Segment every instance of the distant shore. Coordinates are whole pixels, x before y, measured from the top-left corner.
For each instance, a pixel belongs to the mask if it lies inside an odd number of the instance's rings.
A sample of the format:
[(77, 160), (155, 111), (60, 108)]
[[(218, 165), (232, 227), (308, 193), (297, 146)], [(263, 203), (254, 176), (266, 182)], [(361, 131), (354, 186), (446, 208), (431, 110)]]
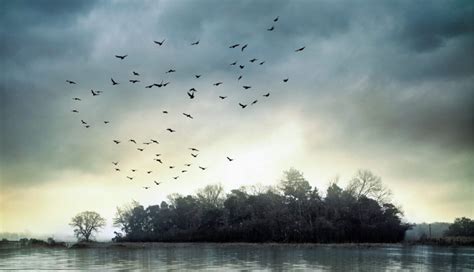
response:
[(274, 243), (276, 242), (260, 243), (232, 242), (221, 243), (215, 242), (94, 242), (48, 242), (34, 239), (19, 241), (0, 241), (0, 249), (11, 248), (37, 248), (76, 249), (99, 248), (116, 248), (131, 249), (150, 248), (183, 247), (200, 245), (201, 246), (211, 245), (215, 247), (244, 246), (260, 247), (279, 247), (283, 246), (288, 247), (334, 247), (357, 248), (387, 247), (390, 246), (418, 246), (422, 245), (437, 246), (474, 246), (474, 238), (464, 238), (460, 239), (448, 239), (444, 238), (418, 241), (408, 241), (396, 243)]

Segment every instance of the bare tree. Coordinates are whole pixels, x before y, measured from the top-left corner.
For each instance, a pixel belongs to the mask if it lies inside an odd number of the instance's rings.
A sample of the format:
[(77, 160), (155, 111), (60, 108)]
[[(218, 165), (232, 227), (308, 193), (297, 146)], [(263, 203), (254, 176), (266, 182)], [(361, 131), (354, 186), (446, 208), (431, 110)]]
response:
[(222, 185), (220, 184), (216, 184), (212, 185), (208, 185), (197, 192), (197, 197), (200, 202), (214, 207), (220, 207), (223, 205), (224, 199), (224, 190)]
[(130, 203), (116, 208), (116, 213), (114, 218), (113, 219), (113, 226), (115, 227), (119, 227), (123, 231), (126, 233), (129, 231), (129, 224), (131, 215), (134, 208), (139, 206), (139, 203), (134, 200)]
[(370, 170), (364, 170), (360, 169), (357, 173), (355, 177), (351, 180), (346, 190), (351, 193), (354, 197), (358, 199), (363, 196), (371, 198), (382, 204), (390, 201), (391, 195), (391, 191), (387, 187), (382, 184), (381, 178), (372, 173)]
[(69, 225), (74, 228), (75, 235), (80, 241), (84, 241), (88, 242), (93, 236), (94, 232), (98, 232), (100, 228), (103, 228), (106, 224), (105, 219), (95, 212), (91, 211), (85, 211), (80, 213), (73, 217)]

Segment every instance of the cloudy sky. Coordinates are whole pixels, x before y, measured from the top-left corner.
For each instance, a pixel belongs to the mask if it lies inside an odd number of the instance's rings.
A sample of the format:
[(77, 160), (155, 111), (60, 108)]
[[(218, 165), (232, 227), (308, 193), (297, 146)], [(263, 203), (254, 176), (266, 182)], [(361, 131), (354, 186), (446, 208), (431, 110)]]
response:
[[(0, 64), (2, 68), (0, 90), (0, 232), (72, 233), (67, 224), (73, 215), (84, 210), (96, 210), (110, 222), (104, 237), (112, 235), (111, 221), (116, 207), (135, 199), (145, 205), (160, 203), (170, 193), (192, 193), (207, 184), (221, 182), (227, 190), (250, 184), (276, 185), (284, 170), (294, 167), (302, 171), (310, 183), (324, 192), (330, 179), (338, 176), (343, 187), (359, 168), (371, 169), (394, 192), (393, 201), (403, 207), (407, 222), (451, 221), (460, 216), (473, 217), (474, 151), (474, 1), (218, 1), (1, 1), (0, 5)], [(170, 81), (167, 87), (147, 89), (143, 86)], [(200, 149), (197, 159), (190, 156), (189, 146)], [(228, 48), (234, 44), (249, 44), (245, 50)], [(156, 153), (162, 153), (163, 166), (153, 160)], [(192, 101), (186, 93), (191, 88), (197, 89)], [(121, 172), (116, 172), (111, 161), (118, 161)], [(161, 144), (142, 145), (154, 138)], [(90, 89), (103, 92), (98, 96), (91, 96)], [(166, 39), (162, 47), (152, 42)], [(110, 77), (121, 83), (112, 87)], [(113, 55), (129, 55), (121, 61)], [(81, 123), (81, 118), (91, 126), (86, 129)], [(153, 180), (164, 182), (158, 187), (153, 185)], [(192, 120), (183, 116), (183, 112), (192, 114)], [(168, 133), (165, 128), (174, 128), (176, 133)], [(141, 81), (134, 84), (127, 81), (135, 78)], [(250, 104), (242, 110), (238, 103)], [(231, 66), (234, 61), (246, 67)], [(76, 81), (76, 85), (67, 84), (66, 80)], [(243, 84), (253, 87), (244, 91)], [(305, 45), (303, 52), (294, 51)], [(164, 73), (173, 68), (176, 73)], [(198, 166), (209, 167), (204, 172)], [(227, 156), (236, 159), (229, 163)]]

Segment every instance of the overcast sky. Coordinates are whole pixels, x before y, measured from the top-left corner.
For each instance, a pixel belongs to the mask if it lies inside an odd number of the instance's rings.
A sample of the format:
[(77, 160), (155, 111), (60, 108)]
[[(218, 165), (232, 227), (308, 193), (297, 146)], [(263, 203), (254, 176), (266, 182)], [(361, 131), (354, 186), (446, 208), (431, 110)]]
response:
[[(146, 205), (160, 203), (170, 193), (192, 193), (207, 184), (221, 182), (227, 190), (256, 183), (276, 185), (284, 170), (294, 167), (302, 171), (310, 183), (324, 192), (330, 179), (339, 175), (342, 188), (359, 168), (373, 170), (394, 193), (393, 201), (403, 208), (406, 220), (412, 222), (452, 221), (459, 216), (473, 217), (474, 153), (474, 1), (464, 1), (143, 1), (2, 1), (0, 5), (0, 64), (2, 68), (0, 87), (0, 232), (72, 233), (67, 224), (73, 215), (84, 210), (96, 210), (108, 219), (107, 235), (116, 206), (135, 200)], [(163, 81), (171, 84), (161, 88), (144, 86)], [(191, 157), (189, 147), (200, 149), (198, 158)], [(234, 44), (249, 44), (245, 50), (228, 48)], [(156, 153), (162, 153), (163, 166), (153, 160)], [(197, 89), (192, 101), (186, 93), (191, 88)], [(121, 172), (116, 172), (111, 161), (118, 161)], [(142, 145), (154, 138), (161, 144)], [(90, 89), (104, 92), (93, 98)], [(121, 83), (112, 87), (110, 77)], [(195, 119), (183, 117), (182, 112), (191, 114)], [(81, 123), (81, 118), (91, 126), (86, 129)], [(113, 55), (128, 55), (123, 61)], [(164, 182), (158, 187), (154, 186), (153, 180)], [(153, 40), (166, 41), (159, 47)], [(174, 128), (176, 133), (168, 133), (165, 128)], [(134, 84), (127, 81), (135, 78), (141, 81)], [(237, 103), (249, 104), (243, 110)], [(67, 84), (66, 80), (76, 81), (76, 85)], [(243, 84), (253, 87), (244, 91)], [(173, 68), (176, 73), (164, 73)], [(198, 166), (209, 167), (204, 172)], [(141, 186), (153, 186), (147, 191)], [(137, 145), (127, 141), (134, 138)], [(229, 163), (227, 156), (236, 159)]]

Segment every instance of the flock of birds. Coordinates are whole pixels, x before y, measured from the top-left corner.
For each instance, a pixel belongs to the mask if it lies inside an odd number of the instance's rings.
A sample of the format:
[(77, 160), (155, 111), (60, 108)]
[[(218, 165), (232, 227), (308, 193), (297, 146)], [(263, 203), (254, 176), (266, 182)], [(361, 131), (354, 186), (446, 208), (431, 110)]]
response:
[[(136, 145), (136, 149), (140, 152), (144, 152), (145, 146), (161, 144), (157, 139), (150, 139), (140, 144), (134, 139), (128, 139), (126, 142)], [(183, 163), (184, 168), (177, 169), (179, 172), (171, 178), (176, 180), (183, 174), (187, 172), (192, 163)], [(139, 169), (131, 169), (124, 175), (127, 180), (133, 181)], [(160, 88), (165, 87), (171, 82), (165, 82), (161, 81), (160, 83), (154, 83), (144, 86), (149, 89), (155, 87)], [(132, 70), (133, 79), (127, 80), (132, 84), (140, 83), (140, 73)], [(248, 46), (248, 44), (235, 43), (228, 47), (231, 49), (239, 48), (242, 53)], [(195, 159), (198, 157), (200, 150), (194, 147), (188, 147), (191, 158)], [(117, 172), (127, 172), (120, 166), (119, 161), (112, 161), (113, 169)], [(189, 89), (186, 93), (189, 99), (195, 99), (197, 91), (194, 87)], [(157, 163), (163, 165), (165, 161), (160, 153), (155, 153), (153, 159)], [(249, 103), (238, 103), (241, 109), (245, 109), (248, 105), (254, 105), (258, 102), (258, 98)], [(162, 183), (152, 179), (153, 183), (149, 186), (141, 186), (146, 190), (150, 189), (152, 185), (158, 186)], [(245, 69), (245, 64), (240, 64), (236, 61), (229, 64), (232, 66), (238, 66), (240, 70)], [(160, 47), (165, 45), (166, 39), (159, 41), (154, 40), (153, 43)], [(253, 63), (257, 62), (260, 65), (264, 65), (266, 61), (260, 61), (256, 58), (252, 58), (248, 62)], [(90, 89), (91, 95), (94, 97), (101, 95), (103, 91), (97, 91)], [(122, 61), (126, 59), (129, 55), (115, 55), (116, 58)], [(90, 124), (81, 118), (81, 124), (86, 128), (90, 128)], [(122, 84), (113, 78), (110, 78), (112, 86)], [(73, 85), (79, 84), (75, 81), (66, 79), (66, 83)], [(182, 115), (187, 118), (194, 119), (191, 114), (183, 112)], [(116, 145), (123, 144), (121, 140), (113, 139), (112, 142)], [(177, 131), (172, 128), (165, 128), (168, 133), (174, 133)], [(194, 46), (198, 46), (201, 40), (197, 40), (189, 45)], [(154, 170), (141, 170), (150, 176)], [(165, 74), (171, 74), (177, 71), (174, 69), (169, 69)], [(211, 85), (218, 87), (224, 83), (219, 81)], [(275, 31), (275, 24), (265, 30), (270, 31)], [(296, 52), (300, 52), (304, 50), (305, 46), (293, 50)], [(267, 92), (261, 96), (268, 99), (271, 92)], [(201, 78), (202, 74), (193, 74), (196, 80)], [(197, 165), (200, 170), (205, 171), (208, 167)], [(247, 90), (253, 87), (249, 85), (243, 85), (242, 88)], [(78, 102), (83, 100), (80, 97), (73, 97), (72, 99)], [(228, 96), (219, 95), (218, 98), (223, 101)], [(235, 160), (229, 156), (225, 156), (228, 162)], [(178, 167), (174, 165), (168, 165), (168, 169), (174, 169)], [(273, 19), (274, 24), (279, 21), (279, 16)], [(73, 113), (79, 114), (78, 109), (72, 109)], [(282, 82), (287, 83), (290, 78), (284, 78)], [(107, 119), (102, 122), (106, 125), (110, 123)], [(242, 74), (237, 77), (238, 82), (242, 79)], [(168, 114), (168, 111), (163, 109), (162, 114)]]

